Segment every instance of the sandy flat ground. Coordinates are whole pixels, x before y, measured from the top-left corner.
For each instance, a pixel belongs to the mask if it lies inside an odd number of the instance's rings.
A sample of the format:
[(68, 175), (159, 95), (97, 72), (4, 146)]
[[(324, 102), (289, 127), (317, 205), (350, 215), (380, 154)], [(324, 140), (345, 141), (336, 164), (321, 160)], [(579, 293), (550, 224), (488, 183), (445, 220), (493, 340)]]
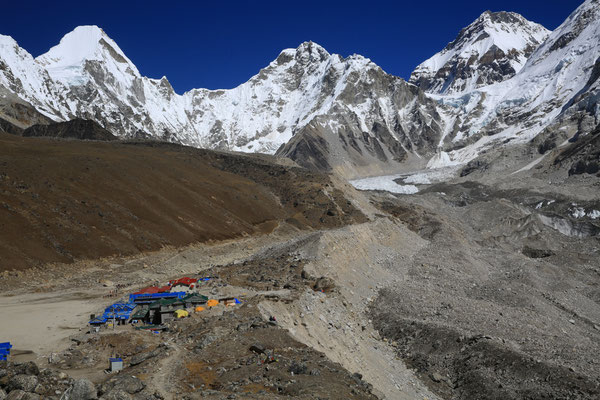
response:
[[(69, 337), (88, 328), (89, 314), (100, 314), (108, 305), (120, 299), (102, 297), (111, 291), (113, 287), (103, 287), (102, 282), (107, 276), (116, 282), (127, 282), (133, 285), (121, 291), (120, 295), (124, 296), (152, 283), (196, 273), (212, 264), (227, 264), (280, 242), (285, 243), (291, 235), (297, 235), (296, 231), (287, 232), (285, 228), (278, 228), (274, 234), (220, 242), (212, 245), (204, 244), (193, 245), (187, 248), (159, 251), (125, 259), (116, 259), (109, 262), (86, 263), (73, 266), (75, 273), (66, 272), (44, 283), (50, 291), (43, 293), (32, 293), (32, 286), (22, 286), (0, 295), (0, 342), (9, 341), (14, 345), (12, 360), (21, 361), (37, 358), (46, 358), (50, 353), (62, 351), (70, 345)], [(32, 351), (35, 355), (15, 356), (15, 350)], [(237, 296), (251, 292), (245, 289), (242, 293), (230, 293)], [(68, 289), (73, 286), (80, 289)]]
[(33, 351), (37, 357), (44, 357), (53, 352), (64, 350), (69, 344), (69, 337), (85, 327), (91, 313), (97, 313), (109, 300), (81, 292), (74, 291), (72, 292), (28, 294), (9, 296), (0, 296), (0, 341), (11, 341), (14, 350)]

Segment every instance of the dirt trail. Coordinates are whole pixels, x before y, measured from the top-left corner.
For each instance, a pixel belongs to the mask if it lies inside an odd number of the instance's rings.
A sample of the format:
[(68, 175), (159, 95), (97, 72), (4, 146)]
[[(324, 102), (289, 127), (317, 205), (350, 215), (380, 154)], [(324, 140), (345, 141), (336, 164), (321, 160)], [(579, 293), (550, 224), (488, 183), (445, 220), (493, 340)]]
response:
[(172, 387), (172, 382), (178, 382), (177, 378), (173, 379), (173, 377), (181, 366), (182, 355), (182, 351), (178, 345), (173, 341), (167, 342), (168, 348), (168, 355), (162, 358), (154, 367), (156, 372), (153, 376), (153, 379), (148, 382), (150, 388), (162, 395), (165, 400), (177, 399), (174, 395), (175, 391)]

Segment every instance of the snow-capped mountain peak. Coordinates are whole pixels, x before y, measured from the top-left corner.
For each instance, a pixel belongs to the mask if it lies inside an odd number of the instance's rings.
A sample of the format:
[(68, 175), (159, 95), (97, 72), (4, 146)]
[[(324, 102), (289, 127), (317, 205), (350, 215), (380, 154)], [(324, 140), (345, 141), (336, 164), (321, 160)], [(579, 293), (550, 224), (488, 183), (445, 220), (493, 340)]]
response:
[(429, 166), (438, 166), (451, 163), (463, 163), (494, 147), (502, 146), (502, 143), (528, 143), (535, 138), (537, 142), (547, 141), (545, 147), (557, 146), (574, 136), (585, 135), (600, 123), (600, 108), (597, 103), (600, 98), (600, 0), (587, 0), (579, 7), (534, 51), (520, 71), (512, 78), (468, 92), (433, 96), (441, 103), (447, 106), (442, 112), (447, 120), (452, 121), (452, 140), (447, 140), (448, 147), (454, 149), (444, 156), (447, 160), (434, 160)]
[(517, 13), (486, 11), (471, 24), (460, 31), (459, 35), (440, 52), (418, 66), (411, 76), (410, 81), (428, 92), (442, 94), (461, 93), (511, 78), (522, 68), (531, 54), (549, 36), (549, 31), (542, 26), (527, 20)]
[(331, 56), (323, 47), (318, 44), (311, 41), (309, 41), (301, 44), (294, 50), (296, 59), (304, 63), (322, 62), (326, 60)]
[(4, 47), (2, 48), (9, 46), (17, 46), (17, 42), (10, 36), (0, 34), (0, 46)]
[(100, 27), (93, 26), (79, 26), (62, 38), (59, 44), (53, 47), (46, 53), (36, 58), (36, 62), (45, 68), (53, 79), (71, 84), (82, 84), (85, 76), (83, 70), (86, 66), (86, 62), (93, 61), (107, 64), (113, 72), (117, 71), (121, 74), (133, 75), (139, 77), (140, 75), (136, 67), (125, 55), (119, 47)]
[[(154, 137), (200, 147), (252, 152), (275, 153), (278, 149), (291, 157), (304, 153), (306, 144), (321, 141), (309, 159), (300, 161), (302, 165), (329, 169), (342, 168), (346, 175), (360, 174), (359, 169), (372, 169), (372, 163), (382, 169), (388, 164), (396, 164), (411, 153), (427, 154), (437, 140), (441, 130), (433, 101), (423, 98), (422, 92), (401, 79), (387, 74), (367, 58), (357, 55), (345, 57), (330, 53), (315, 42), (304, 42), (295, 48), (282, 50), (278, 57), (246, 82), (232, 89), (220, 90), (194, 89), (180, 95), (175, 92), (166, 78), (154, 79), (142, 76), (114, 41), (96, 26), (77, 27), (46, 53), (35, 60), (25, 51), (13, 43), (13, 51), (23, 56), (6, 71), (0, 70), (0, 79), (8, 77), (6, 86), (24, 99), (35, 102), (35, 106), (57, 121), (78, 118), (93, 119), (120, 137)], [(38, 77), (30, 80), (48, 90), (42, 91), (7, 83), (18, 83), (21, 76)], [(11, 70), (19, 72), (19, 79), (11, 79)], [(352, 152), (353, 157), (344, 157), (344, 152)], [(296, 136), (294, 144), (284, 147)]]

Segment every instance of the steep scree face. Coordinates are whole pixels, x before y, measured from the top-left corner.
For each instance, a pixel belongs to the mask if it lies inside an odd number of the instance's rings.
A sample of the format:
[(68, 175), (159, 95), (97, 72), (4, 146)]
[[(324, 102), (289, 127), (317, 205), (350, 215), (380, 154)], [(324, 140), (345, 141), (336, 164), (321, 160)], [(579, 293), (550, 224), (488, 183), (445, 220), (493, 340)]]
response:
[(555, 157), (552, 168), (559, 168), (568, 169), (568, 175), (595, 174), (600, 174), (600, 124), (595, 130), (580, 140), (570, 145)]
[(462, 93), (511, 78), (524, 66), (528, 58), (539, 45), (546, 39), (550, 32), (539, 24), (529, 21), (517, 13), (486, 11), (474, 22), (459, 33), (458, 37), (441, 51), (417, 67), (409, 80), (427, 92), (441, 94)]
[[(414, 156), (424, 159), (431, 155), (437, 146), (444, 126), (437, 111), (435, 102), (425, 97), (420, 90), (401, 79), (387, 74), (372, 63), (368, 63), (362, 69), (352, 70), (348, 76), (337, 79), (346, 83), (335, 95), (335, 100), (328, 112), (318, 115), (294, 135), (288, 143), (278, 150), (277, 154), (293, 159), (302, 166), (313, 169), (334, 171), (343, 176), (352, 177), (378, 174), (396, 168), (410, 156)], [(347, 62), (356, 62), (361, 59), (351, 59)], [(348, 74), (348, 68), (343, 71)]]

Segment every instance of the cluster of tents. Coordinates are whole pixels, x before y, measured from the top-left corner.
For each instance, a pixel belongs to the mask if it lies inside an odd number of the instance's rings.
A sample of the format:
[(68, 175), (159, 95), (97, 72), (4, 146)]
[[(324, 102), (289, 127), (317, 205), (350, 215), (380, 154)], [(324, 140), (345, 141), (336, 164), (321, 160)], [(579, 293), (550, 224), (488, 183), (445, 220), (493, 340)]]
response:
[[(234, 297), (221, 300), (225, 306), (229, 306), (242, 303), (241, 301)], [(205, 307), (214, 307), (220, 304), (219, 300), (211, 299), (206, 302)], [(178, 318), (184, 318), (190, 315), (186, 310), (177, 310), (178, 311), (182, 311), (184, 312), (174, 315)], [(206, 308), (201, 306), (197, 306), (194, 310), (196, 312), (200, 312), (206, 310)]]
[(211, 299), (196, 292), (199, 284), (212, 278), (193, 279), (187, 277), (170, 281), (163, 287), (148, 287), (130, 295), (128, 303), (116, 303), (106, 308), (101, 317), (92, 316), (89, 324), (94, 325), (101, 325), (114, 323), (125, 324), (125, 323), (159, 325), (172, 319), (187, 318), (191, 311), (200, 312), (208, 308), (222, 304), (226, 306), (241, 304), (240, 300), (233, 297), (218, 299)]
[[(183, 309), (178, 309), (173, 312), (174, 313), (174, 317), (178, 319), (187, 317), (189, 316), (189, 312), (187, 310)], [(211, 299), (206, 302), (205, 306), (208, 307), (213, 307), (218, 305), (220, 304), (219, 300)], [(206, 308), (202, 306), (196, 306), (194, 309), (195, 312), (200, 312), (205, 310)], [(239, 300), (235, 299), (237, 302), (236, 304), (242, 303)]]
[[(136, 324), (140, 322), (148, 324), (160, 324), (173, 318), (186, 318), (191, 310), (198, 312), (205, 310), (205, 307), (213, 307), (220, 304), (219, 300), (211, 299), (197, 293), (199, 284), (209, 281), (216, 277), (194, 278), (185, 277), (170, 281), (163, 286), (151, 286), (129, 295), (129, 301), (125, 303), (116, 303), (107, 307), (101, 316), (92, 315), (89, 324), (97, 326), (107, 324), (124, 324), (128, 322)], [(220, 299), (225, 305), (241, 303), (238, 299), (232, 298)]]

